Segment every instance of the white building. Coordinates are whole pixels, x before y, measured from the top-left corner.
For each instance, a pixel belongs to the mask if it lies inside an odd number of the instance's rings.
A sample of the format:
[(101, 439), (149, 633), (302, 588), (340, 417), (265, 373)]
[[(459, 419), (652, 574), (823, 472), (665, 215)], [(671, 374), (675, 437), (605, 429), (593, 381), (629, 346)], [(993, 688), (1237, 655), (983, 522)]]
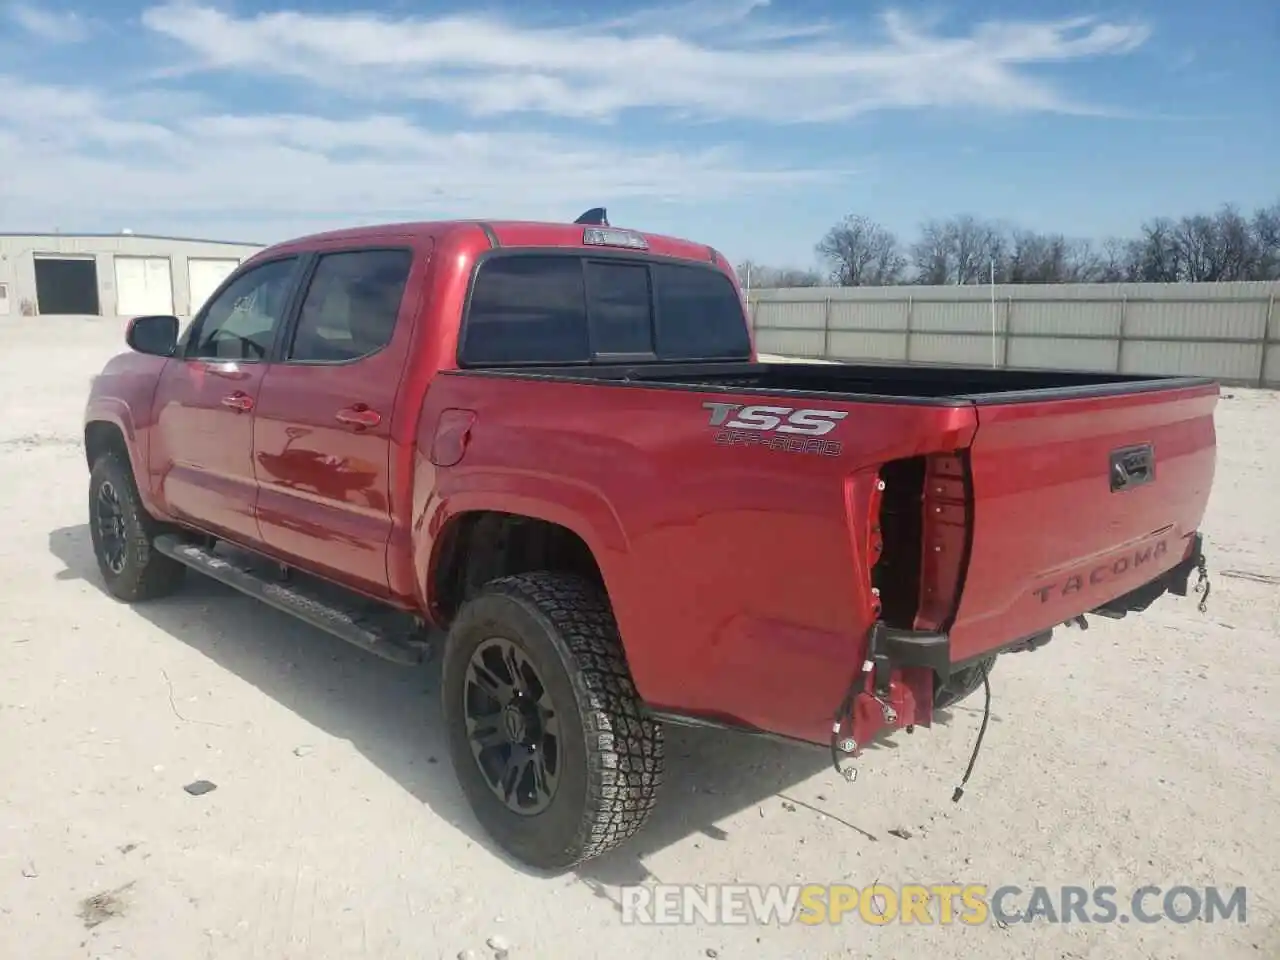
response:
[(137, 235), (126, 232), (115, 234), (0, 235), (0, 323), (6, 316), (65, 315), (135, 316), (149, 314), (193, 315), (224, 278), (241, 262), (264, 247), (258, 244)]

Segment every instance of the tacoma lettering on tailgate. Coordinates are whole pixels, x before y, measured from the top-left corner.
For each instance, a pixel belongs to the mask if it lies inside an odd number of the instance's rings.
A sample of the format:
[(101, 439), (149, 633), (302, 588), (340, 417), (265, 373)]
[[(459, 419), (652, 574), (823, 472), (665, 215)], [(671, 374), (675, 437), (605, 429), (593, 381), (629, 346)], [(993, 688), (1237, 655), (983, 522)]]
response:
[(1129, 554), (1116, 558), (1113, 562), (1099, 565), (1087, 571), (1072, 575), (1063, 580), (1036, 588), (1032, 592), (1044, 604), (1052, 597), (1065, 597), (1080, 591), (1087, 584), (1093, 586), (1103, 584), (1113, 577), (1121, 576), (1153, 560), (1157, 560), (1167, 554), (1168, 546), (1166, 541), (1162, 540), (1153, 545), (1148, 545)]
[(733, 446), (757, 446), (786, 452), (811, 453), (827, 456), (839, 456), (844, 445), (839, 441), (820, 439), (833, 430), (837, 424), (848, 416), (848, 412), (828, 409), (806, 409), (775, 405), (745, 405), (734, 403), (708, 401), (701, 405), (710, 412), (709, 426), (716, 428), (715, 443)]

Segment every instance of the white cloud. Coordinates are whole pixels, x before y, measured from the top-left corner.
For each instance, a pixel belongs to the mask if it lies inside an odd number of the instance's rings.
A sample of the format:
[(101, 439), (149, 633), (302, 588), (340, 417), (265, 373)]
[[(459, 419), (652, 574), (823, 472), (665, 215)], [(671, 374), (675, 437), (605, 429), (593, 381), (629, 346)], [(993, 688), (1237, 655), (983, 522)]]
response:
[(56, 12), (23, 3), (16, 3), (7, 7), (5, 12), (9, 18), (28, 33), (42, 40), (58, 43), (76, 43), (87, 39), (90, 33), (90, 25), (83, 17), (73, 12)]
[(191, 113), (166, 107), (164, 98), (113, 98), (89, 90), (33, 85), (0, 76), (0, 83), (11, 95), (0, 99), (0, 216), (10, 229), (33, 229), (76, 221), (189, 224), (214, 220), (238, 225), (287, 224), (285, 231), (316, 224), (348, 224), (354, 220), (478, 216), (564, 219), (602, 201), (708, 199), (832, 180), (840, 171), (764, 168), (725, 148), (679, 151), (660, 147), (636, 151), (609, 144), (533, 133), (439, 132), (390, 114), (345, 121), (307, 115)]
[[(829, 24), (797, 21), (766, 0), (671, 0), (615, 19), (563, 25), (534, 24), (476, 13), (396, 18), (378, 13), (318, 14), (286, 11), (242, 17), (198, 2), (166, 3), (143, 11), (145, 53), (129, 56), (130, 71), (149, 70), (152, 82), (140, 89), (116, 71), (55, 86), (0, 74), (0, 229), (109, 229), (115, 222), (148, 229), (274, 236), (352, 222), (456, 216), (562, 218), (599, 203), (718, 200), (763, 195), (846, 177), (857, 160), (841, 153), (825, 162), (778, 168), (747, 148), (676, 146), (706, 140), (669, 121), (747, 120), (759, 145), (770, 126), (797, 121), (838, 122), (869, 110), (952, 107), (1053, 111), (1088, 109), (1029, 71), (1036, 65), (1123, 54), (1145, 41), (1146, 28), (1083, 18), (1044, 22), (990, 22), (953, 34), (889, 11), (870, 35), (854, 36)], [(280, 92), (269, 80), (285, 80), (307, 94), (294, 112), (225, 101), (167, 80), (204, 72), (253, 77), (264, 98)], [(50, 39), (69, 39), (85, 21), (28, 5), (8, 10), (28, 31)], [(437, 106), (472, 114), (457, 127), (413, 119)], [(484, 118), (520, 116), (523, 133), (485, 123)], [(646, 125), (618, 126), (640, 109)]]
[(633, 108), (661, 108), (683, 116), (774, 121), (832, 121), (876, 109), (942, 107), (1064, 111), (1093, 110), (1028, 72), (1032, 66), (1128, 53), (1147, 40), (1146, 26), (1076, 18), (1048, 21), (987, 22), (954, 36), (929, 29), (894, 10), (882, 14), (875, 38), (842, 36), (826, 25), (782, 21), (760, 0), (696, 0), (612, 20), (568, 26), (532, 26), (486, 14), (392, 17), (381, 13), (309, 14), (289, 10), (242, 17), (195, 3), (168, 3), (145, 10), (142, 21), (151, 30), (179, 43), (189, 69), (236, 70), (303, 79), (353, 96), (400, 97), (441, 102), (484, 116), (530, 111), (567, 117), (607, 119)]
[(676, 25), (680, 35), (686, 37), (723, 38), (727, 31), (732, 31), (733, 40), (738, 43), (776, 41), (821, 35), (830, 29), (827, 23), (785, 24), (760, 22), (759, 18), (749, 19), (754, 14), (770, 7), (772, 0), (686, 0), (674, 4), (640, 9), (625, 16), (603, 21), (596, 28), (603, 31), (668, 32)]

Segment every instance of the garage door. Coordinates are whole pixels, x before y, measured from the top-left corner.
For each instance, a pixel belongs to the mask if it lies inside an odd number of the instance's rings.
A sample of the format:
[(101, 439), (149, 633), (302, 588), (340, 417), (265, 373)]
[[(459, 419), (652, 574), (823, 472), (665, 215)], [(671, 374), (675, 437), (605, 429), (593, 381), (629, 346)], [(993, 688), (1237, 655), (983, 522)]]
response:
[(170, 260), (166, 257), (133, 257), (118, 256), (114, 257), (117, 301), (116, 313), (123, 316), (159, 315), (170, 315), (174, 313)]
[(188, 265), (191, 315), (196, 314), (222, 282), (238, 267), (239, 261), (235, 259), (189, 258)]
[(45, 315), (96, 315), (100, 312), (95, 258), (91, 256), (73, 258), (35, 254), (34, 261), (38, 313)]

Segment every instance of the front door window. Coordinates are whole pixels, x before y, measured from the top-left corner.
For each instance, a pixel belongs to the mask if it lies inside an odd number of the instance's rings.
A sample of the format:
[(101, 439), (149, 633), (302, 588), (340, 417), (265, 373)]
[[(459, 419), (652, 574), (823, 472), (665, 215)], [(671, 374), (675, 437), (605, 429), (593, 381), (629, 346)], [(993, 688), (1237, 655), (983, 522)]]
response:
[(267, 358), (285, 313), (297, 262), (295, 257), (266, 263), (250, 269), (235, 279), (216, 297), (203, 314), (186, 354), (190, 358), (236, 361), (261, 361)]

